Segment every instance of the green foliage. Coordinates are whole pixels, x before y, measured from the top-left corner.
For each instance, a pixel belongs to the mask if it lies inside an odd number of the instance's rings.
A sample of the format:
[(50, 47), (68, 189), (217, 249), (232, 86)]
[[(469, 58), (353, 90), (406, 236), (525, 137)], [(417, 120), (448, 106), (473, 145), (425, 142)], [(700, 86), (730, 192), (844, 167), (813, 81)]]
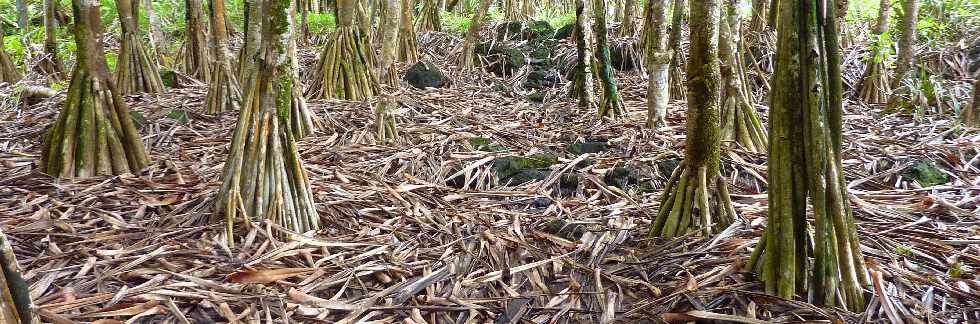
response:
[(867, 59), (867, 61), (877, 63), (884, 62), (888, 62), (888, 58), (894, 54), (894, 40), (889, 32), (886, 32), (878, 36), (870, 35), (870, 42), (869, 46), (871, 50)]
[(333, 31), (336, 27), (336, 18), (335, 14), (331, 12), (323, 13), (319, 13), (309, 12), (307, 15), (307, 23), (311, 34), (321, 34)]
[(472, 24), (473, 15), (465, 15), (452, 12), (443, 11), (440, 15), (444, 31), (461, 35), (465, 35)]
[[(536, 20), (545, 21), (556, 28), (574, 23), (576, 18), (574, 12), (562, 12), (561, 7), (551, 6), (546, 6), (537, 11), (533, 19)], [(638, 6), (638, 9), (643, 8)]]
[(908, 246), (899, 244), (895, 248), (895, 252), (900, 255), (908, 257), (912, 256), (913, 252), (912, 248)]

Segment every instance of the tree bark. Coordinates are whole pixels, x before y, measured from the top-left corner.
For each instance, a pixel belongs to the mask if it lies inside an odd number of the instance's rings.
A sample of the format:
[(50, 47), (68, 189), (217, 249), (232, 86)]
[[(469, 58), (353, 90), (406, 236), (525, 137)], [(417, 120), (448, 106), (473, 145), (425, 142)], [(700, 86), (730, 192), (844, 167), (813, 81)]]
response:
[(684, 161), (672, 174), (661, 200), (661, 207), (651, 229), (651, 236), (671, 238), (695, 231), (708, 235), (719, 232), (732, 222), (735, 216), (726, 182), (719, 172), (720, 164), (719, 118), (720, 78), (718, 38), (719, 32), (720, 11), (719, 0), (705, 0), (691, 7), (690, 32), (690, 61), (688, 65), (688, 104)]
[(900, 35), (898, 43), (899, 48), (895, 71), (891, 84), (892, 89), (897, 88), (903, 80), (909, 77), (915, 64), (915, 49), (919, 4), (919, 0), (902, 0), (903, 10), (902, 15)]
[(69, 178), (122, 174), (140, 171), (149, 161), (142, 140), (132, 121), (128, 107), (110, 80), (103, 47), (101, 43), (102, 31), (98, 0), (73, 0), (74, 28), (77, 52), (77, 60), (72, 75), (67, 97), (57, 118), (46, 135), (41, 157), (41, 168), (45, 173), (62, 178)]
[(30, 290), (28, 285), (21, 275), (21, 271), (12, 247), (9, 240), (4, 233), (0, 232), (0, 323), (9, 324), (40, 323), (40, 321), (31, 309), (32, 302), (29, 294)]
[(54, 80), (59, 81), (63, 79), (65, 70), (63, 61), (58, 54), (57, 43), (57, 29), (58, 23), (55, 15), (57, 11), (58, 4), (58, 0), (43, 0), (44, 11), (43, 16), (43, 21), (45, 34), (45, 38), (43, 46), (44, 52), (44, 57), (41, 61), (39, 66), (43, 73), (44, 73)]
[(598, 59), (599, 76), (603, 91), (599, 104), (599, 109), (598, 114), (600, 118), (605, 117), (610, 117), (617, 118), (625, 115), (626, 112), (619, 94), (614, 75), (609, 48), (608, 33), (605, 14), (606, 10), (606, 0), (595, 0), (595, 9), (597, 13), (595, 17), (596, 51)]
[(231, 110), (238, 110), (241, 100), (241, 89), (237, 77), (232, 68), (230, 59), (231, 55), (227, 46), (228, 40), (225, 17), (224, 0), (210, 0), (211, 39), (211, 51), (213, 58), (210, 74), (212, 80), (208, 87), (208, 92), (205, 102), (205, 113), (216, 114)]
[(593, 77), (593, 58), (591, 42), (591, 32), (589, 6), (586, 2), (588, 0), (576, 0), (576, 18), (573, 35), (575, 39), (577, 55), (577, 62), (573, 72), (573, 77), (569, 91), (569, 95), (572, 99), (576, 99), (580, 108), (590, 109), (595, 106), (595, 99)]
[(668, 74), (671, 52), (667, 45), (667, 16), (668, 0), (648, 0), (645, 11), (649, 13), (644, 37), (647, 41), (644, 45), (644, 57), (648, 67), (647, 110), (648, 108), (646, 124), (647, 128), (655, 128), (665, 125), (665, 120), (669, 98), (668, 79)]
[[(399, 30), (402, 18), (400, 0), (390, 0), (385, 0), (382, 22), (381, 51), (380, 57), (379, 72), (381, 79), (386, 85), (397, 88), (399, 84), (397, 67), (399, 43)], [(412, 1), (410, 0), (401, 0), (402, 1)]]
[(257, 69), (251, 70), (246, 78), (245, 99), (233, 136), (228, 159), (225, 164), (213, 221), (225, 221), (229, 245), (234, 245), (234, 224), (243, 220), (239, 218), (239, 211), (244, 211), (244, 221), (264, 219), (298, 233), (320, 229), (320, 219), (313, 205), (313, 197), (308, 177), (296, 147), (294, 134), (288, 125), (290, 116), (281, 112), (292, 110), (294, 87), (300, 86), (295, 80), (294, 64), (290, 48), (294, 46), (292, 13), (294, 0), (263, 0), (263, 7), (262, 52)]
[[(842, 299), (847, 310), (856, 311), (865, 309), (861, 286), (868, 282), (844, 182), (840, 156), (841, 117), (842, 101), (840, 60), (836, 14), (836, 6), (828, 6), (822, 10), (807, 0), (780, 1), (776, 63), (770, 112), (769, 191), (769, 211), (767, 227), (749, 262), (749, 268), (758, 272), (765, 283), (767, 292), (787, 299), (800, 295), (812, 297), (809, 302), (833, 306)], [(812, 242), (808, 233), (808, 202), (812, 205), (813, 227)]]
[(417, 35), (413, 26), (413, 0), (401, 0), (401, 18), (399, 32), (399, 61), (402, 63), (412, 64), (418, 61), (419, 53)]
[(186, 32), (183, 55), (183, 71), (189, 75), (205, 83), (210, 83), (210, 56), (208, 52), (204, 20), (203, 9), (201, 0), (185, 0), (186, 9), (185, 13), (186, 17)]
[(141, 1), (147, 13), (149, 24), (149, 31), (150, 43), (152, 47), (151, 49), (155, 54), (158, 62), (162, 62), (164, 53), (167, 53), (166, 45), (168, 42), (162, 30), (162, 23), (153, 8), (153, 0), (137, 0)]
[(133, 4), (131, 0), (116, 0), (116, 4), (121, 28), (121, 42), (116, 70), (116, 85), (120, 94), (127, 94), (143, 92), (148, 93), (159, 93), (164, 91), (164, 86), (158, 70), (156, 60), (144, 48), (138, 32), (139, 6)]
[(32, 59), (31, 47), (30, 29), (30, 14), (27, 0), (16, 0), (15, 3), (18, 21), (18, 30), (22, 37), (21, 42), (25, 45), (24, 58), (25, 69), (31, 66), (33, 60)]
[(240, 49), (239, 56), (238, 79), (244, 81), (248, 74), (253, 68), (258, 57), (261, 43), (262, 9), (261, 0), (244, 0), (245, 9), (244, 32), (245, 32), (243, 45)]
[(686, 18), (685, 11), (687, 7), (687, 0), (674, 0), (671, 27), (668, 41), (668, 45), (671, 51), (671, 57), (669, 77), (669, 89), (671, 100), (684, 100), (686, 96), (684, 73), (686, 63), (683, 50), (681, 46), (682, 38), (682, 31)]
[(968, 127), (976, 128), (980, 128), (980, 74), (979, 72), (973, 84), (972, 104), (966, 108), (963, 114), (963, 123)]
[(625, 0), (623, 7), (623, 18), (620, 29), (621, 29), (621, 33), (620, 33), (622, 37), (632, 37), (636, 34), (635, 16), (635, 12), (636, 0)]
[(719, 54), (721, 62), (722, 87), (721, 128), (721, 140), (727, 143), (734, 143), (751, 152), (765, 152), (768, 145), (768, 139), (760, 119), (754, 107), (754, 101), (749, 88), (742, 56), (741, 48), (743, 44), (739, 33), (741, 20), (737, 12), (738, 0), (729, 0), (719, 23)]
[(441, 1), (439, 0), (421, 0), (422, 4), (422, 8), (416, 23), (417, 29), (421, 31), (442, 31), (440, 15)]
[(313, 79), (307, 91), (307, 96), (314, 98), (329, 98), (358, 101), (373, 97), (378, 93), (379, 83), (375, 65), (377, 60), (374, 52), (366, 43), (365, 38), (354, 24), (355, 12), (355, 0), (338, 0), (337, 4), (339, 25), (326, 46), (315, 70)]
[(481, 32), (483, 22), (492, 0), (480, 0), (479, 5), (471, 21), (471, 24), (464, 41), (461, 55), (458, 64), (461, 69), (466, 70), (472, 70), (477, 56), (475, 52), (475, 48), (480, 39), (480, 30)]
[[(0, 45), (0, 83), (14, 83), (20, 80), (21, 76), (11, 58), (4, 47)], [(0, 44), (3, 44), (4, 32), (3, 24), (0, 22)]]
[(860, 89), (859, 98), (866, 103), (885, 103), (887, 100), (887, 96), (891, 89), (887, 75), (887, 62), (890, 44), (886, 40), (882, 39), (882, 35), (888, 31), (888, 21), (891, 10), (891, 0), (880, 0), (878, 19), (872, 33), (871, 42), (871, 54), (867, 61), (865, 70), (863, 74)]

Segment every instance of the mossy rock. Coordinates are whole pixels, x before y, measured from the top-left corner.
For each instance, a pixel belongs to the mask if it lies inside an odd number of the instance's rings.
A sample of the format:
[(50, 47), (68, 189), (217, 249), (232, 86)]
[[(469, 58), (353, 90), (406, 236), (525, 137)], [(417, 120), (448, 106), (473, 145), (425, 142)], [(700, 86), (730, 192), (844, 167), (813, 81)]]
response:
[(444, 86), (446, 82), (445, 76), (437, 66), (430, 62), (422, 62), (420, 61), (407, 70), (403, 79), (412, 86), (418, 89), (431, 88), (440, 88)]
[(571, 23), (558, 28), (553, 37), (553, 39), (561, 40), (570, 38), (572, 35), (574, 31), (574, 23)]
[(571, 153), (577, 155), (588, 153), (599, 153), (608, 151), (610, 148), (608, 142), (602, 141), (587, 141), (585, 142), (581, 142), (573, 143), (568, 145), (567, 150)]
[[(556, 156), (548, 154), (537, 154), (529, 157), (521, 157), (515, 156), (501, 157), (494, 160), (493, 167), (499, 180), (504, 180), (510, 178), (523, 171), (528, 170), (548, 169), (552, 165), (557, 164), (558, 160)], [(538, 175), (533, 172), (521, 176), (524, 177), (534, 177)]]
[(468, 140), (470, 144), (474, 149), (478, 151), (493, 152), (497, 152), (506, 151), (507, 148), (499, 144), (493, 143), (491, 139), (484, 137), (473, 137)]
[(639, 185), (640, 181), (639, 172), (633, 168), (616, 167), (606, 172), (603, 179), (606, 184), (617, 187), (624, 190), (630, 187)]
[(579, 184), (579, 177), (574, 174), (564, 174), (559, 177), (558, 190), (558, 195), (561, 197), (568, 197), (573, 195), (577, 191)]
[(176, 71), (168, 68), (160, 68), (159, 73), (161, 77), (163, 83), (166, 87), (171, 88), (178, 88), (180, 87), (179, 83), (179, 79)]
[(534, 91), (527, 95), (527, 100), (531, 102), (539, 103), (543, 103), (545, 101), (545, 97), (546, 93), (544, 91), (534, 90)]
[(944, 172), (936, 166), (932, 161), (922, 159), (924, 160), (917, 160), (902, 173), (903, 177), (913, 180), (923, 187), (929, 187), (937, 185), (944, 184), (949, 182), (949, 175)]
[(130, 116), (136, 128), (138, 129), (142, 128), (145, 123), (146, 123), (146, 119), (142, 112), (131, 110), (130, 111)]
[(663, 160), (655, 162), (655, 166), (659, 174), (668, 179), (674, 171), (681, 163), (681, 158), (672, 158)]
[(551, 24), (546, 21), (533, 21), (528, 24), (528, 28), (533, 38), (538, 39), (542, 39), (549, 38), (553, 37), (555, 33), (555, 28)]
[(179, 109), (174, 109), (176, 110), (172, 110), (165, 116), (168, 118), (175, 120), (179, 123), (183, 124), (187, 124), (188, 123), (190, 119), (188, 114), (187, 111)]
[(486, 69), (499, 76), (507, 77), (512, 75), (518, 70), (527, 65), (527, 59), (524, 53), (515, 47), (499, 44), (491, 46), (485, 43), (477, 46), (478, 53), (489, 62)]
[(500, 178), (498, 183), (513, 186), (521, 185), (535, 181), (543, 181), (551, 174), (550, 170), (546, 169), (524, 169), (516, 172), (505, 178)]
[[(463, 189), (465, 185), (465, 175), (462, 174), (446, 179), (445, 185), (455, 188), (459, 189)], [(463, 168), (457, 165), (450, 168), (448, 175), (452, 175), (461, 170)]]
[(495, 32), (495, 38), (497, 41), (501, 41), (519, 39), (527, 39), (531, 36), (529, 30), (525, 30), (525, 26), (523, 22), (517, 21), (511, 21), (509, 22), (504, 22), (497, 26)]
[(633, 43), (618, 43), (610, 46), (610, 58), (612, 66), (619, 71), (629, 71), (635, 69), (640, 61), (639, 52), (635, 47)]
[(561, 237), (567, 240), (574, 241), (580, 240), (586, 231), (586, 226), (579, 224), (570, 224), (562, 220), (555, 219), (542, 224), (540, 230), (547, 233)]
[(528, 89), (544, 89), (553, 88), (560, 80), (558, 71), (551, 69), (533, 69), (527, 76), (523, 86)]
[(551, 64), (551, 57), (554, 49), (544, 44), (536, 44), (527, 47), (529, 54), (529, 63), (535, 66), (546, 66)]

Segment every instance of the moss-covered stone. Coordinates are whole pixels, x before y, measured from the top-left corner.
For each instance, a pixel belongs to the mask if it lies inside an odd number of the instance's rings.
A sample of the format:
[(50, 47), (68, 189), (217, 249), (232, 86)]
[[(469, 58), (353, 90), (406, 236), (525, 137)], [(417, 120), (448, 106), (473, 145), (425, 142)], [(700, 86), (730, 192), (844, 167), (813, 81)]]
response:
[(557, 30), (553, 37), (553, 39), (561, 40), (570, 38), (573, 33), (574, 29), (574, 23), (570, 23), (559, 28)]
[(517, 48), (501, 44), (492, 45), (485, 43), (477, 45), (477, 50), (480, 55), (489, 62), (487, 69), (493, 73), (505, 77), (513, 75), (513, 73), (527, 65), (527, 59), (524, 53)]
[(574, 241), (580, 240), (586, 231), (585, 226), (580, 224), (571, 224), (561, 220), (555, 219), (545, 223), (540, 227), (541, 231), (561, 237), (567, 240)]
[(559, 197), (568, 197), (572, 195), (577, 191), (579, 184), (579, 179), (577, 175), (573, 174), (565, 174), (559, 177), (558, 192)]
[(636, 186), (640, 183), (639, 174), (637, 170), (631, 168), (617, 167), (606, 172), (604, 176), (604, 182), (608, 185), (614, 186), (624, 190), (632, 186)]
[(518, 185), (537, 180), (544, 180), (550, 173), (549, 167), (559, 162), (556, 156), (548, 154), (537, 154), (529, 157), (501, 157), (496, 159), (493, 164), (493, 168), (497, 175), (498, 183), (514, 185)]
[(681, 160), (680, 158), (672, 158), (668, 159), (662, 160), (655, 162), (655, 166), (659, 174), (665, 178), (669, 178), (669, 177), (680, 164)]
[(568, 145), (567, 150), (571, 153), (577, 155), (588, 153), (598, 153), (605, 152), (609, 150), (608, 142), (602, 141), (587, 141), (585, 142), (581, 142), (573, 143)]
[(185, 124), (189, 122), (189, 116), (186, 110), (176, 109), (175, 110), (171, 110), (166, 116), (166, 117), (177, 121), (178, 123)]
[(417, 89), (432, 88), (440, 88), (444, 86), (446, 82), (446, 78), (439, 68), (434, 64), (430, 62), (418, 62), (407, 70), (403, 79), (408, 83)]
[(517, 21), (510, 21), (508, 22), (504, 22), (500, 24), (496, 27), (495, 34), (495, 39), (498, 41), (502, 41), (520, 39), (525, 39), (531, 35), (526, 35), (525, 27), (523, 22)]
[(553, 88), (559, 81), (558, 71), (551, 69), (533, 69), (528, 75), (523, 85), (528, 89), (544, 89)]
[(507, 148), (499, 144), (493, 143), (491, 139), (484, 137), (473, 137), (468, 140), (471, 146), (477, 151), (496, 152), (506, 151)]
[(903, 177), (913, 180), (923, 187), (928, 187), (948, 183), (949, 181), (949, 176), (935, 165), (932, 161), (922, 159), (915, 162), (903, 172)]
[(553, 37), (555, 33), (555, 28), (551, 24), (546, 21), (533, 21), (529, 23), (528, 28), (531, 34), (534, 39), (542, 39), (549, 38)]
[(169, 88), (179, 88), (179, 84), (177, 72), (171, 69), (167, 68), (160, 68), (159, 72), (164, 85)]
[(130, 113), (131, 120), (133, 121), (135, 127), (138, 129), (142, 128), (145, 123), (146, 123), (146, 119), (142, 112), (131, 110)]

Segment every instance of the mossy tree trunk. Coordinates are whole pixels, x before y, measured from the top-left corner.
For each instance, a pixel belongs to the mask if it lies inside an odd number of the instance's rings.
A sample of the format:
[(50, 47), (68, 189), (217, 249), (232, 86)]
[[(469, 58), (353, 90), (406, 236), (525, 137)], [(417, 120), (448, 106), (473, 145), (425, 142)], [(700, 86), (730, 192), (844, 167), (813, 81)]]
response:
[(649, 0), (646, 6), (647, 18), (643, 37), (647, 40), (644, 44), (644, 58), (646, 62), (648, 74), (647, 103), (647, 114), (646, 127), (655, 128), (665, 125), (665, 120), (669, 98), (668, 79), (668, 74), (671, 52), (667, 45), (667, 18), (668, 0)]
[(58, 22), (55, 16), (58, 9), (58, 0), (43, 0), (43, 21), (45, 36), (43, 44), (44, 56), (39, 65), (40, 70), (50, 78), (59, 81), (63, 79), (65, 71), (63, 60), (58, 54), (57, 41), (57, 32)]
[[(748, 264), (765, 282), (767, 292), (786, 298), (793, 298), (799, 295), (810, 296), (810, 302), (832, 306), (842, 299), (843, 306), (852, 311), (864, 310), (863, 286), (869, 284), (846, 191), (840, 157), (842, 100), (841, 55), (837, 39), (836, 6), (828, 6), (822, 10), (811, 0), (784, 0), (779, 3), (779, 29), (777, 33), (776, 70), (773, 80), (770, 116), (769, 186), (767, 227)], [(811, 237), (807, 206), (808, 201), (812, 206), (813, 232)]]
[(121, 42), (116, 70), (116, 83), (118, 90), (121, 94), (142, 93), (159, 93), (164, 91), (164, 86), (158, 70), (156, 59), (150, 55), (144, 47), (138, 31), (139, 6), (133, 4), (132, 0), (116, 0), (116, 4), (121, 28)]
[(0, 323), (7, 324), (17, 324), (40, 323), (37, 317), (31, 310), (32, 302), (29, 294), (30, 290), (28, 285), (21, 275), (21, 271), (9, 240), (4, 233), (0, 232)]
[(913, 68), (915, 64), (915, 49), (919, 4), (919, 0), (901, 0), (902, 4), (902, 14), (901, 19), (900, 34), (898, 42), (898, 52), (894, 76), (891, 82), (891, 88), (896, 90), (905, 78), (914, 77)]
[(671, 51), (670, 69), (668, 74), (669, 78), (668, 82), (669, 86), (669, 91), (671, 100), (684, 100), (686, 96), (684, 72), (686, 66), (684, 53), (681, 46), (682, 38), (682, 30), (686, 20), (687, 0), (674, 0), (673, 5), (672, 19), (670, 32), (668, 40), (668, 46)]
[(376, 61), (375, 52), (366, 44), (365, 39), (359, 28), (354, 25), (355, 0), (337, 0), (338, 14), (338, 27), (325, 47), (315, 70), (307, 95), (312, 98), (330, 98), (359, 101), (375, 96), (378, 92), (379, 83), (377, 78), (375, 65)]
[(598, 60), (598, 73), (603, 92), (599, 102), (598, 116), (601, 118), (606, 117), (618, 118), (626, 114), (617, 86), (612, 65), (610, 52), (606, 19), (606, 0), (595, 0), (594, 5), (596, 13), (595, 20), (596, 52)]
[(210, 56), (208, 52), (208, 45), (206, 39), (206, 33), (204, 21), (203, 9), (201, 0), (185, 0), (186, 32), (183, 51), (182, 70), (187, 74), (205, 83), (210, 83)]
[(291, 109), (295, 92), (293, 88), (299, 86), (294, 77), (295, 66), (290, 51), (293, 44), (292, 0), (263, 0), (262, 53), (256, 64), (258, 68), (250, 71), (245, 82), (245, 98), (233, 135), (228, 159), (225, 164), (214, 217), (214, 221), (224, 221), (227, 227), (228, 242), (233, 246), (234, 240), (233, 225), (240, 221), (267, 220), (293, 232), (302, 233), (320, 228), (320, 221), (314, 205), (310, 183), (296, 146), (295, 137), (290, 128), (288, 113)]
[(980, 128), (980, 74), (979, 72), (973, 85), (972, 104), (965, 108), (962, 119), (964, 124), (968, 127), (976, 128)]
[(412, 64), (418, 61), (419, 54), (417, 34), (413, 26), (413, 20), (414, 12), (413, 5), (413, 0), (401, 0), (401, 19), (399, 27), (398, 56), (400, 62), (405, 63)]
[(241, 102), (241, 89), (237, 76), (231, 66), (230, 53), (227, 46), (228, 40), (225, 18), (224, 0), (209, 0), (211, 28), (211, 52), (213, 56), (210, 73), (211, 81), (208, 86), (208, 92), (205, 102), (205, 113), (215, 114), (231, 110), (237, 110)]
[(707, 235), (719, 232), (732, 222), (735, 216), (726, 181), (720, 174), (719, 107), (720, 74), (717, 37), (719, 33), (720, 9), (719, 0), (705, 0), (691, 7), (690, 34), (690, 54), (688, 68), (688, 104), (686, 130), (688, 135), (685, 144), (685, 157), (681, 164), (673, 173), (668, 181), (656, 219), (652, 226), (650, 234), (657, 237), (672, 238), (694, 231)]
[(727, 5), (719, 23), (719, 54), (721, 62), (722, 87), (721, 108), (721, 140), (730, 143), (735, 143), (751, 152), (765, 152), (768, 145), (768, 140), (765, 129), (754, 107), (754, 100), (748, 85), (741, 48), (743, 44), (739, 31), (738, 0), (726, 0)]
[(401, 20), (401, 1), (412, 1), (410, 0), (385, 0), (383, 4), (381, 32), (381, 45), (379, 67), (378, 73), (382, 82), (388, 86), (397, 88), (399, 84), (399, 77), (397, 68), (399, 43), (399, 31)]
[(262, 13), (261, 0), (244, 0), (244, 30), (243, 43), (239, 52), (238, 80), (244, 81), (248, 74), (253, 68), (258, 57), (261, 43), (261, 35)]
[(102, 32), (98, 0), (73, 0), (74, 28), (77, 52), (77, 61), (73, 70), (67, 97), (57, 118), (46, 135), (41, 157), (41, 168), (43, 172), (62, 178), (69, 178), (132, 173), (140, 170), (150, 162), (141, 138), (130, 117), (129, 108), (111, 82), (101, 40)]
[(442, 31), (440, 15), (441, 5), (441, 0), (421, 0), (422, 6), (417, 21), (415, 22), (417, 30), (424, 31)]
[(569, 97), (577, 101), (580, 108), (592, 109), (595, 105), (595, 98), (593, 78), (593, 59), (591, 41), (590, 10), (586, 0), (576, 0), (576, 17), (573, 35), (575, 39), (577, 55), (577, 62), (574, 68), (571, 84), (569, 90)]
[(872, 31), (871, 42), (871, 53), (867, 60), (866, 66), (862, 78), (859, 98), (866, 103), (885, 103), (890, 89), (886, 63), (890, 52), (890, 43), (885, 34), (888, 30), (889, 25), (888, 21), (891, 10), (891, 0), (880, 0), (879, 13), (875, 27)]
[(471, 24), (464, 41), (462, 52), (459, 57), (458, 66), (464, 70), (472, 70), (477, 57), (475, 48), (480, 39), (480, 32), (482, 28), (483, 22), (492, 0), (480, 0), (479, 5), (471, 21)]
[[(10, 56), (6, 51), (5, 47), (0, 46), (0, 83), (14, 83), (20, 80), (21, 76)], [(4, 32), (3, 24), (0, 22), (0, 44), (3, 44)]]

